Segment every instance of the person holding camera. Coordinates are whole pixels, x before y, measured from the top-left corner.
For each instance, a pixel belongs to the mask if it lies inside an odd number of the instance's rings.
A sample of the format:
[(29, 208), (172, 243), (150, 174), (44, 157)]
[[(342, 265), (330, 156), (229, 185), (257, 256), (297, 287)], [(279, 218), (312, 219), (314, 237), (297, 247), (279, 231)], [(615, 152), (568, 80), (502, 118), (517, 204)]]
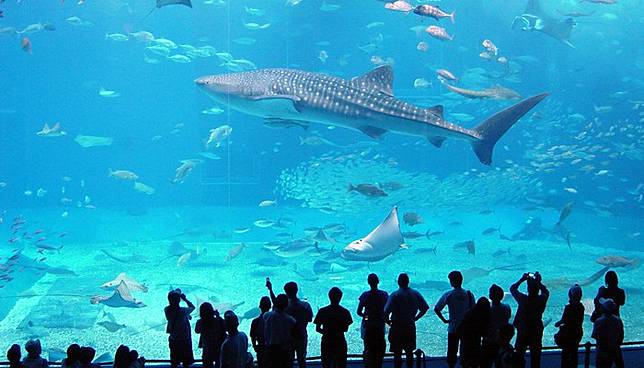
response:
[[(549, 292), (545, 285), (542, 284), (542, 279), (539, 272), (533, 273), (524, 273), (521, 278), (510, 287), (510, 291), (517, 303), (518, 307), (513, 324), (517, 330), (517, 337), (515, 345), (517, 354), (524, 359), (526, 349), (530, 349), (531, 368), (539, 368), (541, 360), (542, 340), (544, 327), (542, 318), (549, 296)], [(527, 294), (520, 292), (519, 287), (523, 282), (527, 282)]]
[[(179, 288), (168, 292), (168, 300), (169, 304), (164, 310), (166, 318), (168, 322), (166, 332), (169, 334), (170, 364), (172, 368), (176, 368), (180, 363), (186, 368), (190, 366), (194, 361), (192, 345), (190, 320), (191, 314), (195, 309), (194, 304), (189, 301)], [(186, 303), (187, 307), (180, 307), (181, 300)]]

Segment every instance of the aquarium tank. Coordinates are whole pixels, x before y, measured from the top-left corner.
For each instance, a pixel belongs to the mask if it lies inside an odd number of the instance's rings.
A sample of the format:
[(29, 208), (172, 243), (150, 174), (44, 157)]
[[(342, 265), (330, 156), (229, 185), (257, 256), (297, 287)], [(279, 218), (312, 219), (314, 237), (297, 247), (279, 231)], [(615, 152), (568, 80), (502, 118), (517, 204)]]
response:
[[(371, 271), (379, 275), (382, 289), (394, 292), (398, 274), (404, 272), (432, 307), (449, 287), (447, 273), (460, 269), (474, 297), (486, 296), (493, 282), (507, 290), (526, 272), (539, 272), (551, 293), (544, 316), (544, 345), (550, 346), (572, 284), (581, 284), (587, 316), (607, 270), (616, 270), (628, 298), (621, 312), (627, 341), (644, 340), (644, 290), (641, 286), (644, 219), (644, 56), (642, 46), (643, 9), (639, 1), (518, 1), (237, 0), (103, 0), (0, 1), (0, 244), (0, 331), (6, 346), (38, 337), (52, 361), (72, 342), (95, 347), (100, 355), (127, 343), (148, 358), (168, 359), (165, 313), (168, 291), (179, 287), (196, 306), (209, 300), (220, 313), (233, 309), (241, 318), (241, 330), (248, 332), (269, 277), (278, 292), (287, 281), (298, 282), (300, 296), (316, 310), (328, 304), (327, 290), (336, 285), (344, 292), (342, 304), (352, 311), (354, 322), (347, 333), (350, 354), (363, 352), (356, 306)], [(446, 326), (431, 312), (418, 322), (418, 346), (432, 356), (446, 354)], [(309, 355), (319, 354), (320, 337), (309, 324)], [(590, 341), (591, 323), (586, 315), (583, 341)], [(516, 302), (507, 294), (505, 299), (516, 312)]]

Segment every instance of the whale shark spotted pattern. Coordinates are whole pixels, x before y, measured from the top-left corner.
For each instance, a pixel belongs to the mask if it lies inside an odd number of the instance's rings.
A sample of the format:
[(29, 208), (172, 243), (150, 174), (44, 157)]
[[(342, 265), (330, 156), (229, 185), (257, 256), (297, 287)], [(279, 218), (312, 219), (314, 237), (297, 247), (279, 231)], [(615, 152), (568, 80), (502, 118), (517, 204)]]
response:
[(528, 98), (497, 113), (473, 129), (468, 129), (446, 121), (443, 117), (443, 107), (439, 105), (428, 108), (419, 107), (395, 98), (392, 91), (393, 73), (391, 66), (383, 65), (362, 76), (348, 80), (333, 76), (291, 69), (265, 69), (236, 73), (206, 76), (197, 79), (195, 83), (215, 100), (234, 109), (272, 121), (308, 122), (344, 127), (360, 131), (375, 139), (390, 131), (395, 133), (426, 138), (436, 147), (440, 147), (446, 138), (456, 138), (470, 142), (479, 160), (488, 166), (491, 162), (494, 144), (516, 121), (548, 95), (544, 93)]

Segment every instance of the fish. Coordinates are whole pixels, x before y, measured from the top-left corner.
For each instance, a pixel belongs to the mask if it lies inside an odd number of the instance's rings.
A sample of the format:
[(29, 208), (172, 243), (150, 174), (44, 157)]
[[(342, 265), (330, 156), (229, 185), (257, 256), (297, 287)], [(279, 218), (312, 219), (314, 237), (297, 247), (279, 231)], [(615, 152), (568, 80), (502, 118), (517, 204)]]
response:
[(243, 234), (248, 232), (249, 230), (250, 232), (250, 228), (246, 227), (240, 227), (242, 228), (237, 228), (233, 230), (234, 233), (239, 234)]
[(354, 191), (363, 195), (367, 197), (385, 197), (389, 195), (381, 189), (372, 184), (364, 183), (355, 185), (349, 184), (347, 192), (352, 192)]
[(555, 39), (572, 48), (576, 48), (569, 40), (572, 30), (576, 25), (574, 18), (570, 17), (562, 19), (557, 19), (546, 14), (541, 8), (539, 0), (529, 0), (523, 14), (515, 17), (512, 23), (512, 29), (519, 27), (524, 31), (536, 31), (541, 32)]
[(511, 89), (498, 85), (493, 86), (482, 90), (472, 90), (454, 86), (442, 80), (442, 85), (451, 91), (469, 98), (477, 98), (482, 99), (489, 98), (497, 100), (516, 99), (520, 99), (521, 95), (517, 92)]
[(436, 72), (439, 79), (442, 78), (446, 80), (453, 81), (457, 81), (458, 79), (453, 73), (448, 70), (444, 69), (437, 69)]
[(110, 146), (113, 142), (113, 138), (111, 137), (87, 136), (89, 135), (77, 135), (74, 140), (77, 143), (82, 147), (87, 148), (91, 147), (106, 146)]
[(560, 213), (559, 218), (556, 224), (555, 223), (555, 227), (562, 225), (565, 220), (569, 217), (571, 213), (573, 208), (574, 202), (569, 202), (561, 209)]
[(407, 225), (414, 226), (420, 224), (424, 222), (423, 218), (417, 213), (413, 212), (407, 212), (403, 214), (403, 222), (407, 224)]
[(139, 177), (136, 173), (126, 170), (116, 170), (108, 169), (108, 177), (112, 177), (117, 179), (129, 181), (133, 181), (139, 179)]
[(472, 129), (467, 129), (444, 120), (442, 105), (426, 108), (420, 108), (395, 98), (392, 91), (393, 71), (391, 65), (383, 65), (362, 76), (348, 80), (328, 75), (292, 69), (265, 69), (236, 73), (204, 76), (195, 80), (196, 85), (213, 99), (236, 110), (260, 117), (313, 122), (334, 126), (341, 126), (359, 131), (375, 139), (390, 131), (406, 135), (426, 138), (435, 146), (440, 147), (446, 138), (451, 137), (469, 141), (480, 162), (487, 166), (491, 164), (494, 145), (511, 126), (549, 94), (544, 93), (528, 98), (497, 113)]
[(133, 291), (140, 291), (146, 293), (148, 292), (148, 288), (145, 284), (141, 283), (134, 279), (128, 276), (123, 272), (118, 274), (115, 279), (107, 282), (101, 285), (100, 288), (106, 290), (113, 290), (117, 288), (123, 282), (128, 289), (128, 290)]
[(262, 200), (258, 205), (258, 207), (268, 207), (273, 206), (277, 204), (277, 201), (275, 200)]
[(489, 227), (491, 228), (487, 228), (480, 234), (485, 235), (491, 235), (497, 232), (501, 233), (500, 232), (500, 227), (495, 228), (493, 227)]
[(129, 40), (129, 38), (127, 35), (118, 33), (111, 33), (113, 34), (106, 33), (105, 35), (105, 39), (108, 40), (119, 42), (125, 42)]
[(414, 8), (413, 6), (406, 1), (402, 0), (398, 0), (393, 2), (388, 2), (384, 4), (384, 8), (389, 10), (405, 12), (409, 12), (413, 10)]
[(187, 159), (189, 160), (182, 160), (179, 167), (175, 171), (175, 177), (171, 181), (172, 184), (182, 183), (185, 179), (192, 171), (201, 160)]
[(455, 23), (455, 12), (447, 13), (439, 8), (441, 7), (424, 4), (422, 4), (413, 9), (413, 12), (418, 15), (431, 17), (439, 21), (442, 18), (449, 18), (452, 24)]
[(475, 243), (472, 239), (468, 241), (460, 242), (453, 245), (453, 249), (457, 250), (460, 249), (466, 249), (469, 255), (470, 254), (475, 255), (476, 251)]
[(243, 242), (238, 245), (233, 247), (228, 250), (228, 253), (225, 259), (227, 262), (239, 256), (241, 252), (248, 246)]
[(51, 127), (46, 123), (45, 123), (43, 127), (40, 131), (36, 133), (37, 136), (44, 137), (57, 137), (66, 136), (67, 134), (66, 132), (62, 130), (60, 123), (56, 123), (55, 125)]
[(261, 228), (267, 228), (272, 226), (275, 225), (275, 222), (270, 220), (264, 219), (258, 219), (260, 220), (256, 220), (253, 224), (258, 227)]
[(192, 62), (192, 59), (190, 57), (180, 54), (175, 54), (177, 55), (173, 55), (166, 57), (173, 62), (178, 63), (188, 63)]
[(387, 217), (373, 230), (368, 235), (361, 239), (356, 240), (347, 245), (341, 252), (341, 258), (350, 261), (359, 261), (374, 262), (382, 260), (393, 254), (401, 248), (406, 248), (403, 236), (400, 229), (400, 224), (398, 218), (398, 211), (397, 207), (393, 207)]
[(444, 41), (449, 41), (454, 40), (452, 39), (455, 38), (447, 33), (446, 29), (441, 27), (432, 25), (426, 28), (425, 31), (427, 33), (434, 38)]
[(221, 146), (223, 142), (229, 138), (232, 133), (233, 129), (230, 125), (223, 125), (216, 128), (210, 130), (209, 138), (206, 143), (206, 149), (209, 149), (213, 147), (217, 148)]
[(139, 192), (143, 193), (147, 195), (151, 195), (155, 193), (155, 189), (152, 187), (140, 182), (136, 181), (134, 183), (133, 189)]
[(27, 37), (23, 37), (20, 42), (21, 49), (29, 54), (32, 54), (32, 45), (30, 39)]
[(416, 239), (420, 238), (424, 236), (425, 237), (429, 240), (430, 238), (429, 233), (429, 229), (428, 231), (424, 233), (425, 234), (416, 231), (410, 232), (403, 232), (402, 234), (404, 239)]
[(482, 45), (486, 48), (487, 52), (491, 54), (496, 56), (498, 53), (498, 48), (493, 42), (488, 39), (485, 39), (482, 43)]
[(104, 87), (100, 87), (99, 91), (98, 92), (99, 96), (109, 98), (113, 98), (120, 97), (120, 93), (116, 91), (110, 90), (105, 89)]

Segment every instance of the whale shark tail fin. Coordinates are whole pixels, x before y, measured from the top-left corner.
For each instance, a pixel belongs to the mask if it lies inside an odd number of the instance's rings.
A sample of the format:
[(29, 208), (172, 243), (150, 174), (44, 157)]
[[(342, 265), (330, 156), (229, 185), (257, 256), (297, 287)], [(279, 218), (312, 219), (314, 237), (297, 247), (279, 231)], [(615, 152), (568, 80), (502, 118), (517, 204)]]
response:
[(490, 165), (492, 160), (492, 155), (494, 147), (497, 142), (507, 131), (511, 127), (523, 116), (543, 99), (548, 96), (548, 93), (542, 93), (519, 102), (493, 115), (477, 126), (473, 130), (481, 138), (471, 143), (472, 147), (480, 162), (486, 165)]

